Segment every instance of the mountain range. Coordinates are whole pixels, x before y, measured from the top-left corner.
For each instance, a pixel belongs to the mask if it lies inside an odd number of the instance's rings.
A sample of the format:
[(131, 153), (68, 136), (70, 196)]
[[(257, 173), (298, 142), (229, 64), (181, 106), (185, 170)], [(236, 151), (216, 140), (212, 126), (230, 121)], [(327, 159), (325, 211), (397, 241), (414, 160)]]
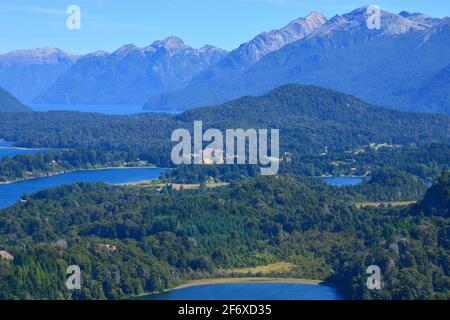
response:
[(280, 85), (291, 83), (311, 84), (334, 89), (360, 97), (369, 102), (404, 110), (450, 113), (450, 104), (448, 98), (448, 70), (450, 62), (450, 18), (439, 19), (431, 18), (421, 14), (410, 14), (404, 12), (400, 15), (381, 11), (381, 29), (369, 29), (367, 25), (367, 8), (363, 7), (346, 14), (333, 17), (304, 37), (264, 56), (256, 62), (246, 68), (232, 69), (224, 62), (229, 60), (230, 55), (219, 63), (201, 73), (185, 89), (152, 97), (145, 105), (145, 109), (186, 109), (194, 107), (217, 104), (246, 95), (260, 95)]
[(111, 53), (100, 51), (84, 56), (80, 59), (60, 76), (53, 85), (33, 100), (34, 102), (49, 103), (82, 104), (143, 104), (150, 96), (183, 88), (191, 81), (194, 76), (212, 64), (216, 63), (226, 55), (226, 51), (209, 45), (205, 46), (200, 49), (195, 49), (183, 43), (181, 39), (174, 37), (169, 37), (162, 41), (156, 41), (149, 46), (141, 48), (131, 44), (126, 45)]
[(334, 89), (357, 96), (371, 103), (409, 111), (450, 113), (450, 18), (440, 19), (423, 14), (403, 11), (398, 14), (381, 11), (381, 28), (370, 30), (367, 24), (368, 8), (363, 7), (343, 15), (337, 15), (329, 19), (315, 11), (305, 17), (294, 20), (281, 29), (264, 32), (230, 52), (208, 45), (198, 49), (192, 48), (176, 37), (169, 37), (142, 48), (128, 44), (111, 53), (99, 51), (83, 55), (72, 55), (58, 49), (41, 49), (17, 51), (0, 55), (0, 85), (21, 100), (39, 103), (75, 104), (143, 104), (146, 110), (184, 110), (200, 106), (215, 105), (247, 95), (258, 96), (279, 86), (291, 83), (308, 84)]
[[(299, 40), (305, 37), (324, 24), (327, 20), (327, 18), (319, 13), (313, 12), (308, 15), (307, 17), (294, 20), (284, 27), (279, 30), (273, 30), (269, 32), (264, 32), (258, 35), (250, 41), (243, 44), (236, 49), (230, 52), (227, 57), (218, 63), (218, 67), (227, 68), (232, 70), (239, 69), (245, 69), (258, 61), (264, 56), (281, 48), (288, 44)], [(215, 66), (210, 69), (216, 68)]]
[(4, 73), (0, 78), (10, 91), (22, 100), (38, 103), (83, 104), (143, 104), (152, 96), (184, 88), (202, 71), (219, 64), (228, 68), (230, 72), (247, 68), (258, 61), (264, 56), (304, 37), (326, 22), (326, 17), (314, 12), (305, 17), (294, 20), (281, 29), (262, 33), (229, 54), (224, 50), (209, 45), (197, 50), (185, 45), (181, 39), (171, 36), (162, 41), (156, 41), (148, 47), (140, 48), (131, 44), (126, 45), (111, 53), (99, 51), (81, 56), (70, 55), (58, 49), (43, 49), (16, 51), (0, 56), (0, 61), (5, 60)]
[(440, 22), (440, 19), (431, 16), (416, 12), (417, 13), (412, 13), (405, 11), (403, 11), (399, 13), (399, 15), (409, 20), (419, 23), (431, 25), (431, 26), (436, 24)]
[(30, 101), (45, 90), (49, 88), (62, 74), (81, 57), (78, 55), (72, 55), (58, 49), (50, 48), (41, 48), (30, 50), (20, 50), (0, 55), (0, 85), (22, 101)]

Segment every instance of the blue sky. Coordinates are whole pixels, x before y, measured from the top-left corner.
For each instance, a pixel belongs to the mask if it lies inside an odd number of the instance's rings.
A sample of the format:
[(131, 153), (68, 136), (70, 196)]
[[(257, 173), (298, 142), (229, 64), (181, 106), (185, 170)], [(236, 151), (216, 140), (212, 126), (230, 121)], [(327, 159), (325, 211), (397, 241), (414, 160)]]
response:
[[(305, 16), (312, 11), (318, 11), (329, 17), (348, 12), (355, 8), (371, 4), (379, 5), (384, 10), (397, 13), (402, 10), (421, 12), (440, 17), (450, 16), (450, 0), (375, 0), (371, 2), (356, 0), (129, 0), (125, 1), (113, 0), (0, 0), (0, 52), (4, 53), (12, 50), (42, 47), (56, 47), (75, 53), (85, 53), (100, 49), (110, 51), (114, 50), (126, 43), (133, 43), (140, 46), (146, 46), (154, 41), (172, 35), (180, 37), (188, 44), (197, 48), (207, 44), (211, 44), (230, 50), (261, 32), (279, 28), (296, 18)], [(81, 30), (66, 30), (66, 8), (72, 4), (79, 5), (82, 15)]]

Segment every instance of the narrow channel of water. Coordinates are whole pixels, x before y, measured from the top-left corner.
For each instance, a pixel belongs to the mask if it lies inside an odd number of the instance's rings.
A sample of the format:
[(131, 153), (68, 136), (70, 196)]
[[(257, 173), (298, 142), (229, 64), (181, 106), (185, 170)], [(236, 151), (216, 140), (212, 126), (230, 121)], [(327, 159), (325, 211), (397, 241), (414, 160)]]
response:
[(70, 184), (78, 182), (104, 182), (110, 184), (116, 184), (129, 183), (155, 179), (159, 177), (167, 169), (157, 168), (117, 168), (113, 169), (85, 170), (72, 172), (48, 177), (26, 180), (9, 184), (0, 184), (0, 208), (4, 208), (9, 206), (20, 200), (23, 195), (33, 193), (42, 190), (57, 187), (57, 186)]

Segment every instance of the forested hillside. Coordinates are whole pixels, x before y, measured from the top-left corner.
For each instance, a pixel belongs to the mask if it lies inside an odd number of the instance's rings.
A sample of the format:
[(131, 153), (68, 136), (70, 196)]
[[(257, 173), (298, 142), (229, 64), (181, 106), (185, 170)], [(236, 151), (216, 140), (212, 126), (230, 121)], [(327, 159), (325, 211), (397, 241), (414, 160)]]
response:
[(209, 126), (222, 128), (235, 127), (251, 127), (276, 128), (281, 129), (282, 138), (279, 142), (298, 148), (309, 146), (326, 146), (332, 149), (339, 149), (366, 144), (371, 142), (400, 144), (433, 142), (450, 143), (450, 116), (434, 114), (424, 114), (395, 111), (366, 103), (359, 99), (336, 91), (313, 86), (287, 85), (278, 88), (260, 97), (244, 97), (218, 106), (194, 109), (178, 115), (176, 119), (185, 122), (191, 122), (195, 120), (203, 120)]
[[(448, 206), (448, 176), (446, 172), (416, 207), (400, 209), (358, 209), (348, 202), (324, 193), (316, 193), (295, 178), (256, 178), (230, 188), (213, 191), (173, 191), (167, 189), (158, 195), (151, 189), (131, 187), (114, 187), (101, 184), (78, 184), (40, 192), (9, 208), (0, 212), (0, 247), (15, 256), (14, 261), (0, 260), (0, 298), (71, 298), (70, 293), (64, 287), (67, 265), (78, 264), (82, 270), (83, 287), (72, 298), (79, 299), (89, 298), (112, 299), (168, 288), (184, 279), (220, 275), (228, 268), (256, 266), (278, 261), (287, 261), (295, 265), (291, 271), (280, 275), (324, 279), (337, 286), (350, 298), (420, 299), (449, 298), (450, 287), (449, 283), (448, 216), (437, 214), (439, 208)], [(365, 288), (365, 269), (373, 263), (381, 267), (383, 279), (383, 290), (370, 291)], [(442, 191), (447, 198), (438, 197), (432, 202), (434, 190)], [(415, 213), (420, 207), (424, 213)]]
[(383, 201), (413, 201), (422, 198), (428, 188), (425, 182), (417, 177), (393, 168), (385, 167), (386, 168), (375, 170), (373, 171), (367, 181), (355, 186), (345, 187), (338, 187), (333, 191), (341, 196), (348, 196), (350, 195), (362, 201), (372, 201), (376, 202)]
[(419, 205), (415, 206), (414, 210), (419, 213), (428, 215), (433, 216), (441, 216), (449, 218), (450, 214), (450, 174), (448, 171), (447, 173), (439, 177), (437, 183), (430, 188), (423, 200)]
[(440, 143), (450, 143), (450, 116), (434, 114), (422, 114), (394, 111), (371, 105), (353, 97), (331, 90), (311, 86), (289, 85), (276, 89), (261, 97), (246, 97), (218, 106), (193, 110), (176, 116), (161, 114), (144, 114), (132, 116), (112, 116), (66, 112), (31, 113), (26, 115), (3, 115), (0, 120), (0, 137), (16, 142), (18, 146), (32, 147), (77, 148), (146, 152), (155, 164), (167, 164), (170, 153), (170, 135), (175, 128), (191, 128), (194, 120), (204, 120), (204, 128), (213, 127), (221, 129), (228, 128), (273, 128), (280, 129), (281, 150), (296, 153), (317, 152), (327, 147), (331, 150), (343, 150), (373, 143), (409, 144)]
[(96, 114), (73, 112), (45, 112), (47, 113), (7, 114), (0, 116), (0, 136), (7, 140), (16, 142), (16, 145), (24, 147), (44, 147), (64, 149), (63, 148), (105, 151), (124, 151), (141, 153), (153, 163), (157, 164), (168, 163), (171, 149), (170, 142), (170, 135), (177, 125), (169, 115), (161, 114), (145, 114), (133, 116), (111, 116)]
[[(70, 112), (26, 113), (4, 113), (0, 119), (0, 136), (21, 146), (63, 148), (73, 149), (41, 155), (18, 156), (0, 161), (1, 178), (7, 180), (22, 177), (30, 172), (48, 172), (56, 167), (66, 170), (140, 159), (159, 165), (170, 164), (170, 133), (177, 128), (191, 128), (194, 120), (204, 120), (205, 128), (280, 128), (283, 159), (279, 178), (260, 178), (254, 166), (222, 166), (180, 167), (168, 174), (168, 181), (200, 182), (212, 178), (232, 182), (230, 186), (216, 190), (186, 191), (177, 192), (166, 188), (159, 196), (153, 188), (115, 187), (99, 184), (80, 184), (39, 192), (0, 212), (0, 248), (15, 256), (14, 261), (0, 260), (0, 298), (113, 299), (170, 288), (189, 278), (223, 276), (225, 271), (237, 267), (253, 267), (286, 260), (295, 266), (291, 271), (280, 276), (323, 279), (337, 285), (350, 298), (421, 299), (448, 297), (448, 188), (448, 174), (444, 174), (425, 196), (424, 201), (411, 208), (358, 209), (355, 202), (375, 200), (417, 200), (424, 193), (423, 179), (433, 177), (448, 165), (450, 133), (448, 116), (393, 111), (370, 105), (358, 99), (330, 90), (315, 87), (291, 85), (280, 88), (260, 98), (245, 97), (220, 106), (193, 110), (179, 115), (149, 114), (130, 116), (111, 116)], [(328, 174), (371, 174), (374, 180), (355, 187), (335, 190), (316, 180), (289, 177), (289, 173), (312, 176)], [(72, 296), (64, 287), (65, 267), (78, 263), (83, 269), (83, 289)], [(385, 286), (382, 291), (370, 292), (365, 289), (365, 267), (377, 263), (383, 271)]]
[(96, 104), (142, 105), (150, 96), (182, 88), (187, 85), (194, 76), (212, 64), (217, 63), (226, 55), (226, 51), (210, 45), (206, 45), (199, 49), (195, 49), (185, 44), (181, 39), (171, 36), (142, 48), (130, 44), (124, 45), (113, 52), (97, 51), (83, 56), (56, 79), (46, 90), (42, 90), (34, 97), (33, 102), (44, 103)]
[[(386, 167), (392, 167), (426, 179), (434, 177), (450, 164), (450, 116), (437, 114), (423, 114), (395, 111), (371, 105), (353, 97), (331, 90), (311, 86), (289, 85), (277, 89), (261, 97), (245, 97), (219, 106), (202, 108), (175, 115), (150, 113), (130, 116), (113, 116), (73, 112), (26, 113), (22, 114), (7, 113), (0, 116), (0, 138), (15, 142), (17, 146), (28, 147), (71, 149), (69, 153), (54, 152), (49, 155), (26, 155), (0, 161), (0, 181), (9, 181), (33, 175), (38, 177), (41, 173), (87, 168), (119, 162), (136, 162), (140, 160), (159, 166), (173, 166), (170, 157), (172, 146), (170, 139), (171, 133), (178, 128), (192, 129), (194, 120), (202, 120), (205, 128), (218, 128), (224, 130), (230, 128), (280, 128), (281, 173), (290, 173), (309, 176), (332, 175), (369, 175), (371, 171)], [(171, 176), (178, 181), (200, 182), (212, 177), (227, 181), (247, 176), (254, 176), (259, 169), (251, 166), (237, 168), (226, 166), (222, 168), (195, 167), (179, 168)], [(55, 167), (53, 161), (61, 165)]]
[(2, 88), (0, 86), (0, 112), (19, 112), (30, 111), (31, 109), (23, 104), (9, 93)]

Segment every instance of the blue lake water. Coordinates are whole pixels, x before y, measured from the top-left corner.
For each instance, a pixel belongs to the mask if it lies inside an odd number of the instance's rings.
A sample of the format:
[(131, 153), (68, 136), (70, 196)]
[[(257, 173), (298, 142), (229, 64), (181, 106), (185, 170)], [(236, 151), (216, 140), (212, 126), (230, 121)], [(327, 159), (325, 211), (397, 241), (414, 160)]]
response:
[(325, 177), (321, 179), (327, 184), (333, 186), (350, 186), (357, 185), (363, 182), (364, 182), (365, 178), (359, 177)]
[(8, 156), (9, 157), (13, 157), (17, 155), (26, 154), (33, 154), (49, 152), (51, 150), (33, 149), (18, 149), (14, 148), (2, 147), (0, 145), (0, 159), (1, 159)]
[(6, 141), (2, 139), (0, 139), (0, 147), (8, 147), (13, 146), (13, 142)]
[[(57, 111), (74, 111), (94, 113), (98, 113), (110, 115), (129, 115), (147, 112), (150, 112), (149, 110), (143, 110), (142, 105), (98, 105), (94, 104), (84, 105), (53, 104), (39, 104), (27, 103), (33, 110), (38, 112)], [(175, 114), (180, 112), (170, 110), (150, 110), (152, 112), (161, 113), (168, 113)]]
[(119, 168), (117, 169), (89, 170), (66, 173), (54, 176), (27, 180), (9, 184), (0, 184), (0, 208), (8, 207), (18, 201), (23, 195), (33, 193), (42, 190), (56, 187), (61, 185), (70, 184), (78, 182), (103, 182), (111, 184), (118, 184), (136, 182), (154, 179), (159, 177), (161, 173), (167, 170), (159, 168)]
[(342, 300), (343, 298), (334, 288), (322, 285), (314, 285), (294, 283), (276, 283), (268, 282), (264, 283), (246, 282), (241, 283), (219, 284), (211, 284), (188, 287), (157, 294), (141, 297), (138, 299), (147, 300)]
[(12, 142), (7, 141), (3, 140), (0, 140), (0, 159), (1, 159), (8, 156), (9, 157), (14, 157), (15, 155), (26, 154), (35, 154), (39, 153), (48, 152), (57, 149), (21, 149), (13, 148), (14, 143)]

